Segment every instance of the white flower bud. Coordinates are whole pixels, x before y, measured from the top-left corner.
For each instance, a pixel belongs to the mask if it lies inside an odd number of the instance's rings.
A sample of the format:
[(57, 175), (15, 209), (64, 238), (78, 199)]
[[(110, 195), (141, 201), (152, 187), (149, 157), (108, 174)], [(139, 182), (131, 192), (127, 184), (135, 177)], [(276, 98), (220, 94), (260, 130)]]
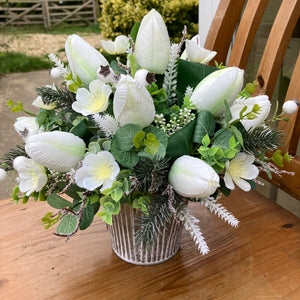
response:
[(5, 170), (1, 168), (0, 169), (0, 182), (4, 182), (6, 180), (7, 174)]
[(284, 103), (282, 108), (284, 113), (288, 114), (292, 114), (296, 112), (298, 108), (298, 106), (295, 100), (289, 100)]

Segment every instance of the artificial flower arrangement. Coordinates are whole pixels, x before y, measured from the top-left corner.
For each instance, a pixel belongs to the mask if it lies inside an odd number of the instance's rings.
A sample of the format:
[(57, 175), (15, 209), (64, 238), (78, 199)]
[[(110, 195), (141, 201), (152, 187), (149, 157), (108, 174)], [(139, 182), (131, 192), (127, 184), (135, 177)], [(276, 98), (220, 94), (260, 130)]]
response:
[[(79, 230), (84, 230), (92, 223), (95, 215), (99, 216), (108, 224), (112, 224), (114, 216), (118, 215), (123, 204), (140, 211), (136, 234), (136, 245), (152, 246), (161, 232), (158, 225), (163, 226), (171, 216), (177, 218), (191, 234), (201, 253), (206, 254), (209, 250), (195, 217), (191, 215), (187, 205), (188, 200), (198, 202), (233, 226), (237, 226), (239, 221), (218, 202), (222, 195), (227, 196), (236, 186), (246, 192), (255, 187), (260, 169), (271, 175), (272, 171), (279, 172), (274, 163), (281, 165), (283, 159), (290, 161), (290, 156), (276, 151), (269, 159), (265, 153), (270, 150), (275, 151), (280, 143), (281, 133), (269, 126), (270, 122), (284, 117), (275, 113), (271, 120), (266, 120), (270, 110), (270, 101), (266, 95), (251, 97), (256, 87), (256, 83), (250, 83), (243, 89), (243, 70), (235, 67), (209, 66), (205, 64), (217, 53), (200, 47), (199, 35), (187, 41), (185, 28), (180, 44), (171, 44), (166, 26), (160, 14), (153, 9), (132, 30), (130, 36), (118, 36), (115, 41), (101, 41), (104, 52), (100, 53), (77, 35), (70, 35), (65, 44), (68, 66), (64, 65), (54, 54), (48, 55), (55, 65), (51, 72), (52, 77), (62, 78), (62, 85), (37, 88), (38, 97), (32, 104), (40, 108), (38, 115), (18, 118), (14, 126), (26, 143), (7, 153), (1, 163), (1, 174), (8, 172), (17, 173), (18, 186), (13, 189), (12, 199), (17, 202), (22, 199), (25, 204), (31, 196), (36, 200), (45, 201), (58, 212), (48, 213), (42, 219), (46, 229), (59, 222), (55, 234), (68, 239)], [(16, 106), (11, 100), (6, 103), (15, 111), (24, 110), (20, 102)], [(62, 194), (69, 195), (69, 201)]]

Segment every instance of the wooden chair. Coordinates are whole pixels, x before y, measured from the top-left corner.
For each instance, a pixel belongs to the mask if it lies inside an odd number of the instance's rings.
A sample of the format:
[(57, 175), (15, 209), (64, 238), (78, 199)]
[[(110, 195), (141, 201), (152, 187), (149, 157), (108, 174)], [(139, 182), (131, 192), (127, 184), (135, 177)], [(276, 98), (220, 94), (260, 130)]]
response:
[[(206, 40), (205, 48), (217, 51), (217, 55), (214, 59), (219, 63), (228, 61), (227, 65), (239, 67), (245, 69), (257, 30), (269, 0), (248, 0), (245, 6), (245, 0), (221, 0)], [(298, 20), (300, 12), (300, 0), (283, 0), (274, 22), (265, 47), (259, 66), (256, 77), (259, 84), (257, 94), (266, 94), (271, 99), (288, 44)], [(298, 108), (297, 112), (290, 116), (290, 122), (279, 121), (279, 129), (284, 131), (286, 135), (285, 143), (281, 148), (283, 153), (288, 152), (294, 156), (293, 162), (289, 164), (285, 164), (284, 169), (291, 172), (295, 172), (295, 176), (285, 175), (281, 177), (277, 176), (273, 176), (271, 183), (277, 186), (294, 197), (300, 200), (300, 157), (296, 154), (300, 132), (300, 113)], [(300, 54), (298, 57), (286, 96), (286, 100), (300, 99)], [(231, 42), (232, 44), (231, 52), (228, 54)], [(236, 33), (233, 42), (232, 38), (235, 31)]]

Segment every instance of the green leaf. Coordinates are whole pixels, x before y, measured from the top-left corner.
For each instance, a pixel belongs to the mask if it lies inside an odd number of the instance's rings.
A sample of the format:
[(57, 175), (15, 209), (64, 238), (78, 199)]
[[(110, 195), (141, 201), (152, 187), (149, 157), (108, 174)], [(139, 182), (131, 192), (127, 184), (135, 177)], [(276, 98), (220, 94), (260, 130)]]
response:
[[(222, 134), (218, 135), (216, 139), (214, 141), (213, 146), (215, 147), (219, 147), (223, 149), (223, 150), (230, 149), (231, 149), (230, 145), (229, 143), (231, 138), (234, 136), (232, 132), (228, 130), (225, 130)], [(240, 145), (237, 145), (236, 149), (238, 150), (240, 149)]]
[(240, 131), (234, 126), (230, 126), (229, 130), (233, 133), (237, 140), (240, 144), (243, 148), (244, 146), (243, 137)]
[(56, 230), (56, 231), (58, 234), (62, 234), (67, 235), (73, 232), (76, 228), (77, 224), (77, 220), (78, 220), (76, 216), (72, 214), (67, 214), (69, 215), (64, 216), (61, 221)]
[(230, 108), (227, 101), (225, 100), (224, 99), (225, 111), (225, 121), (227, 125), (231, 120), (232, 118), (232, 115), (230, 109)]
[(169, 138), (167, 150), (167, 156), (173, 159), (175, 159), (183, 155), (189, 155), (192, 149), (192, 138), (194, 133), (194, 129), (196, 124), (196, 120), (194, 120), (176, 132)]
[(83, 120), (82, 120), (76, 125), (71, 128), (70, 132), (77, 136), (81, 138), (86, 138), (92, 135), (88, 128), (86, 119), (85, 119)]
[(130, 35), (134, 42), (136, 41), (137, 34), (140, 26), (140, 23), (138, 22), (136, 22), (133, 26), (131, 30)]
[(133, 140), (133, 143), (136, 148), (141, 148), (139, 147), (143, 146), (143, 142), (142, 142), (145, 137), (146, 133), (143, 131), (139, 131), (135, 136)]
[(165, 148), (167, 148), (168, 142), (168, 137), (164, 132), (164, 131), (156, 127), (152, 126), (147, 126), (149, 127), (144, 128), (144, 130), (146, 134), (151, 133), (154, 135), (159, 142), (161, 144), (165, 146)]
[(36, 118), (36, 122), (38, 123), (39, 127), (46, 122), (48, 114), (46, 110), (40, 110), (40, 111)]
[(80, 230), (84, 230), (90, 226), (93, 221), (94, 217), (94, 207), (93, 205), (89, 205), (85, 207), (83, 213), (80, 225)]
[(141, 129), (138, 125), (132, 124), (127, 124), (122, 127), (118, 129), (114, 137), (114, 138), (117, 142), (118, 146), (121, 151), (127, 151), (131, 150), (134, 146), (133, 139), (134, 141), (134, 138)]
[(156, 154), (158, 150), (158, 148), (160, 144), (158, 140), (156, 138), (154, 134), (150, 133), (148, 133), (146, 137), (147, 137), (146, 141), (145, 142), (146, 147), (144, 151), (150, 154)]
[(68, 201), (56, 194), (51, 194), (47, 197), (47, 201), (50, 206), (57, 209), (61, 209), (67, 207), (71, 207), (72, 205), (72, 203)]
[(208, 136), (212, 135), (215, 129), (215, 121), (213, 115), (208, 111), (204, 110), (199, 112), (196, 120), (196, 124), (194, 133), (193, 137), (193, 141), (200, 144), (202, 143), (202, 140), (205, 135), (209, 135)]
[(203, 137), (202, 142), (203, 146), (208, 147), (210, 143), (210, 139), (208, 134), (207, 134)]
[(139, 157), (137, 153), (136, 152), (122, 151), (120, 150), (119, 146), (115, 137), (114, 137), (111, 144), (111, 152), (118, 163), (119, 163), (124, 167), (128, 168), (132, 168), (136, 165), (139, 160)]

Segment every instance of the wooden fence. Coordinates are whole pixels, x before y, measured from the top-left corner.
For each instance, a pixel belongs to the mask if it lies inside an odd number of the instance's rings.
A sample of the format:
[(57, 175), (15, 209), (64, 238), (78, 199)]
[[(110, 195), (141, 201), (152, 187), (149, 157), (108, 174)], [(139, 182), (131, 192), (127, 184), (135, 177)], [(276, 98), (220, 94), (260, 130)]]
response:
[(0, 0), (0, 28), (9, 25), (23, 25), (44, 24), (45, 28), (47, 31), (56, 26), (64, 22), (75, 22), (94, 23), (96, 24), (99, 17), (99, 7), (98, 0)]

